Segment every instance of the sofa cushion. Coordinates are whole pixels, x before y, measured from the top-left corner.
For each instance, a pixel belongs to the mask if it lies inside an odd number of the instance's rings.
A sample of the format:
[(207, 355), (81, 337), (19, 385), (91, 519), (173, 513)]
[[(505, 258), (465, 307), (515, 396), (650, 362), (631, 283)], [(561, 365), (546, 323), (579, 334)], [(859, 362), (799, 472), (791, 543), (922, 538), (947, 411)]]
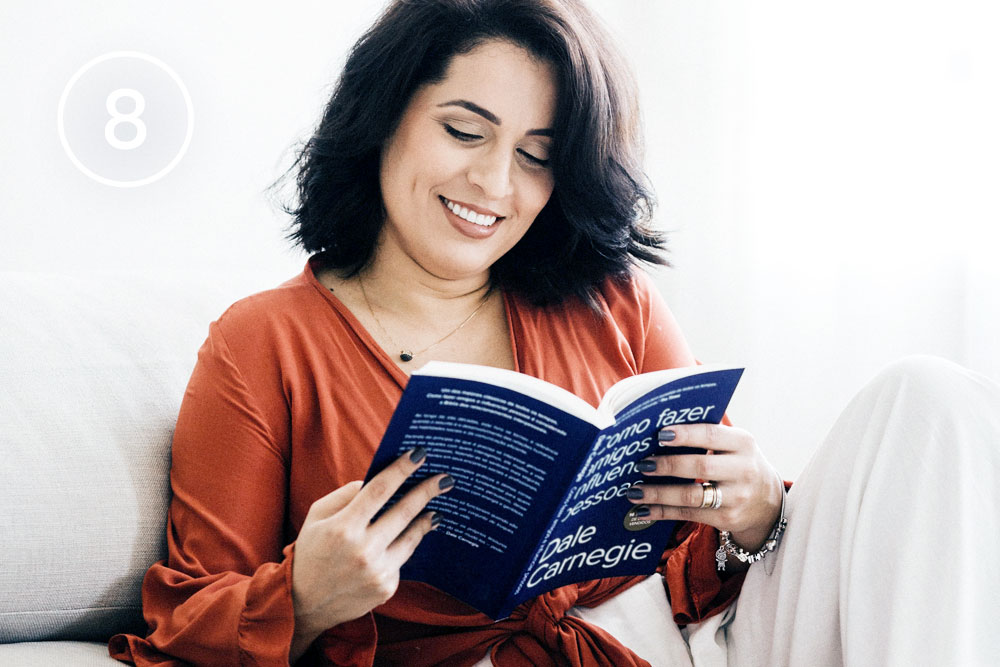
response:
[(183, 391), (209, 324), (232, 300), (249, 293), (247, 277), (191, 276), (169, 278), (110, 275), (84, 277), (0, 273), (0, 536), (0, 642), (64, 639), (103, 640), (122, 630), (142, 631), (140, 586), (147, 567), (164, 556), (170, 437)]
[(0, 665), (7, 667), (69, 666), (76, 667), (122, 667), (122, 663), (110, 658), (106, 644), (93, 642), (55, 641), (17, 643), (0, 645)]

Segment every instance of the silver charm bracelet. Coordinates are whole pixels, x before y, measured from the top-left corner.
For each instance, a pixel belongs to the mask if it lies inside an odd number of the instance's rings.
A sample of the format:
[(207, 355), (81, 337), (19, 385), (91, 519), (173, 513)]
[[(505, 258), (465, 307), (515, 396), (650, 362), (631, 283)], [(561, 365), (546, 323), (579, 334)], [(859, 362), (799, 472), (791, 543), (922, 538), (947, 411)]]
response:
[(776, 550), (787, 525), (787, 519), (785, 515), (785, 503), (787, 492), (783, 481), (779, 476), (782, 492), (782, 500), (779, 518), (776, 522), (763, 546), (757, 552), (753, 553), (747, 551), (732, 541), (730, 531), (720, 531), (719, 547), (715, 553), (717, 565), (717, 571), (725, 571), (728, 555), (732, 555), (742, 562), (752, 564), (761, 560), (769, 553)]

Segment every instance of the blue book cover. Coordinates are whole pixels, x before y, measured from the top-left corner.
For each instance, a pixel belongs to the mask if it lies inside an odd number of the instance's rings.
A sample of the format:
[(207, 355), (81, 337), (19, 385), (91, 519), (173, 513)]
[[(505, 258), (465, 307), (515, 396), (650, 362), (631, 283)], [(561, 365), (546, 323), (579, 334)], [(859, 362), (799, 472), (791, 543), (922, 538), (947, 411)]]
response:
[(397, 498), (422, 479), (444, 471), (456, 478), (456, 487), (427, 504), (443, 518), (437, 529), (427, 534), (401, 572), (401, 578), (430, 584), (495, 619), (506, 618), (519, 603), (561, 586), (587, 580), (654, 573), (673, 532), (675, 522), (643, 520), (634, 516), (635, 506), (624, 497), (629, 486), (642, 481), (661, 483), (692, 481), (641, 475), (634, 464), (653, 454), (701, 451), (688, 448), (659, 448), (656, 433), (671, 424), (720, 422), (744, 369), (707, 365), (659, 371), (626, 378), (609, 389), (598, 409), (551, 383), (512, 371), (465, 364), (430, 362), (412, 375), (368, 471), (367, 480), (405, 452), (419, 445), (427, 448), (427, 461), (397, 494)]

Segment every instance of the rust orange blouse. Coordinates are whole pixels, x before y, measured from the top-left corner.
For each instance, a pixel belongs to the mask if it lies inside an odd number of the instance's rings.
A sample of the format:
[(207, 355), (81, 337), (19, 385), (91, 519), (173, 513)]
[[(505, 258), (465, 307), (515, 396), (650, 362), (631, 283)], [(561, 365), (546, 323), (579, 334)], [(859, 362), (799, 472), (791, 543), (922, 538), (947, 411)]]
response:
[[(314, 277), (321, 258), (313, 257), (300, 275), (279, 287), (238, 301), (211, 325), (183, 400), (173, 440), (167, 559), (151, 566), (143, 583), (143, 601), (149, 636), (116, 635), (109, 644), (111, 656), (140, 665), (287, 665), (294, 623), (290, 581), (295, 539), (312, 502), (349, 481), (362, 479), (407, 379), (347, 308)], [(395, 597), (372, 613), (324, 632), (298, 664), (335, 665), (471, 665), (490, 649), (497, 665), (647, 665), (604, 631), (563, 613), (575, 604), (592, 606), (637, 582), (639, 578), (619, 578), (564, 587), (522, 605), (510, 618), (497, 623), (422, 583), (402, 582)], [(596, 405), (603, 392), (618, 379), (641, 372), (696, 363), (674, 319), (648, 279), (640, 275), (627, 282), (606, 281), (600, 295), (607, 317), (600, 319), (578, 301), (541, 309), (507, 294), (505, 302), (517, 370), (560, 385)], [(687, 524), (663, 556), (663, 572), (676, 623), (695, 622), (721, 610), (735, 598), (743, 576), (720, 582), (713, 563), (718, 534), (709, 526)]]

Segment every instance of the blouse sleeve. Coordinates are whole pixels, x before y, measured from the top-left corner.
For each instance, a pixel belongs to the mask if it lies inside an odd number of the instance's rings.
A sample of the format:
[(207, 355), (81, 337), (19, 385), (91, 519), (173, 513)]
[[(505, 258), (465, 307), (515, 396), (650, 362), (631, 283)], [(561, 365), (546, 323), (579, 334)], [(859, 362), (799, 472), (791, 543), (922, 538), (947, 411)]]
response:
[[(233, 357), (220, 323), (212, 324), (184, 396), (173, 439), (171, 473), (172, 498), (168, 517), (167, 536), (168, 558), (151, 566), (143, 582), (143, 609), (150, 632), (145, 639), (130, 635), (116, 635), (109, 644), (111, 656), (141, 665), (208, 664), (287, 665), (295, 623), (291, 590), (294, 544), (285, 544), (288, 465), (287, 426), (275, 422), (267, 398), (254, 395)], [(375, 639), (373, 620), (366, 617), (324, 633), (324, 645), (333, 644), (340, 629), (350, 645), (347, 664), (372, 664)]]
[[(722, 611), (738, 596), (745, 575), (745, 571), (720, 578), (714, 555), (718, 545), (718, 530), (705, 524), (685, 523), (679, 527), (671, 544), (664, 553), (661, 565), (675, 621), (679, 624), (696, 623)], [(689, 366), (698, 363), (691, 351), (676, 320), (651, 280), (646, 275), (640, 275), (632, 280), (633, 298), (638, 305), (638, 318), (642, 325), (636, 328), (634, 346), (642, 351), (639, 367), (641, 372), (681, 366)], [(730, 424), (727, 416), (723, 423)]]

